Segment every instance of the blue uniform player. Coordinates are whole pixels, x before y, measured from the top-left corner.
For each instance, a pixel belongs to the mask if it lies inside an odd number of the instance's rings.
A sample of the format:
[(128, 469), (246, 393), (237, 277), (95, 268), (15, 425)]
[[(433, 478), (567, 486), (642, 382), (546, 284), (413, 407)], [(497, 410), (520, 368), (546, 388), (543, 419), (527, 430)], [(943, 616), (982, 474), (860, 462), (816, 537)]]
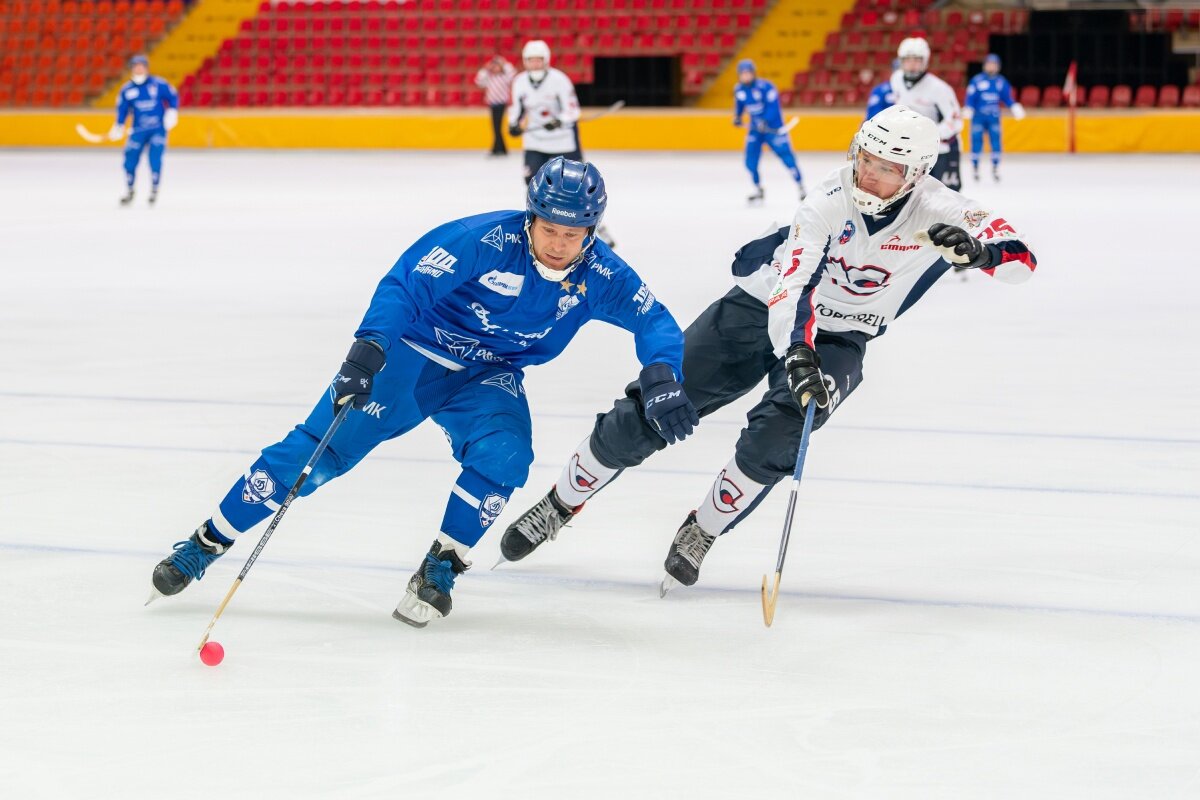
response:
[(999, 166), (1002, 152), (1000, 120), (1003, 106), (1009, 107), (1015, 119), (1020, 120), (1026, 115), (1023, 106), (1014, 100), (1011, 86), (1006, 78), (999, 74), (1001, 62), (997, 54), (988, 54), (984, 63), (984, 71), (971, 79), (966, 92), (964, 115), (970, 122), (970, 144), (974, 179), (979, 181), (979, 166), (985, 132), (990, 141), (994, 181), (999, 181)]
[(231, 546), (238, 535), (275, 513), (343, 403), (358, 409), (347, 417), (302, 488), (302, 496), (351, 469), (378, 444), (405, 434), (430, 417), (445, 433), (461, 471), (449, 495), (440, 530), (392, 616), (417, 628), (449, 613), (454, 579), (469, 567), (466, 556), (500, 514), (513, 490), (525, 484), (532, 459), (530, 412), (523, 383), (523, 369), (558, 356), (584, 323), (596, 318), (632, 332), (641, 369), (639, 380), (644, 412), (666, 443), (685, 438), (699, 419), (682, 388), (683, 335), (675, 320), (630, 266), (594, 237), (607, 203), (604, 181), (593, 165), (556, 157), (542, 167), (528, 186), (526, 211), (501, 211), (459, 219), (437, 227), (416, 241), (381, 280), (340, 371), (305, 421), (282, 440), (265, 448), (197, 531), (154, 569), (153, 584), (159, 594), (176, 595)]
[[(868, 97), (865, 118), (869, 120), (882, 110), (895, 105), (895, 93), (890, 78), (878, 84), (872, 89)], [(900, 61), (896, 58), (892, 63), (892, 73), (900, 68)]]
[(749, 196), (750, 203), (761, 202), (764, 197), (758, 167), (763, 145), (769, 146), (788, 169), (796, 183), (801, 201), (806, 197), (802, 176), (791, 148), (789, 135), (784, 123), (778, 92), (770, 81), (757, 78), (754, 62), (747, 59), (739, 62), (737, 70), (739, 83), (734, 92), (735, 98), (734, 126), (741, 126), (743, 115), (749, 115), (745, 154), (745, 165), (751, 175), (754, 185), (754, 193)]
[(132, 117), (132, 124), (124, 153), (127, 193), (121, 199), (121, 205), (127, 205), (133, 201), (135, 174), (142, 152), (148, 148), (152, 182), (149, 201), (152, 205), (156, 201), (162, 167), (162, 157), (167, 143), (167, 132), (176, 126), (178, 119), (178, 94), (167, 80), (150, 75), (148, 58), (144, 55), (136, 55), (131, 60), (131, 79), (122, 86), (118, 95), (115, 122), (108, 134), (109, 140), (118, 141), (125, 136), (126, 119)]

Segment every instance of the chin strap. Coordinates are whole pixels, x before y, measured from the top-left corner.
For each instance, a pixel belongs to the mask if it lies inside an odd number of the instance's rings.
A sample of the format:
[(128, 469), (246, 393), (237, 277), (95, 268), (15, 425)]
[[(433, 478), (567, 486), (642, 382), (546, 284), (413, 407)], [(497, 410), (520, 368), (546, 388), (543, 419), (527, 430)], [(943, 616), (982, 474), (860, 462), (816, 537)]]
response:
[(565, 269), (555, 270), (542, 263), (538, 258), (534, 250), (532, 240), (530, 215), (527, 213), (524, 225), (524, 230), (529, 254), (538, 273), (546, 280), (557, 282), (561, 281), (575, 269), (583, 260), (595, 241), (595, 226), (589, 228), (589, 234), (583, 245), (579, 254)]

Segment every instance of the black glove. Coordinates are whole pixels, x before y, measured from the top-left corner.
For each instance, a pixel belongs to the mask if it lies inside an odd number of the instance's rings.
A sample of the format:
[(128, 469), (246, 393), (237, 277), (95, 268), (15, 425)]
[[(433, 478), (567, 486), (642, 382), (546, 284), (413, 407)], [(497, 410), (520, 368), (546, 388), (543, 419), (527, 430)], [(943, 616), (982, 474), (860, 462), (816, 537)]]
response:
[(920, 244), (928, 244), (939, 250), (945, 260), (960, 269), (970, 269), (990, 266), (991, 254), (982, 242), (957, 226), (935, 223), (926, 232), (919, 232), (913, 239)]
[(741, 127), (742, 125), (742, 119), (740, 118), (735, 118), (733, 121), (733, 125), (736, 127)]
[(546, 123), (542, 126), (544, 130), (551, 131), (555, 130), (559, 128), (563, 125), (562, 121), (556, 118), (552, 118), (551, 120)]
[(519, 123), (515, 123), (509, 125), (508, 132), (511, 137), (521, 137), (524, 131)]
[(645, 418), (670, 445), (682, 440), (692, 433), (699, 420), (697, 412), (668, 365), (659, 363), (647, 366), (640, 372), (639, 381)]
[(382, 347), (373, 341), (363, 340), (356, 340), (350, 349), (346, 358), (333, 382), (335, 406), (340, 406), (350, 401), (355, 409), (363, 409), (368, 403), (373, 385), (373, 378), (385, 365), (385, 356)]
[(829, 404), (830, 399), (827, 386), (819, 369), (820, 361), (818, 354), (805, 343), (798, 343), (791, 346), (785, 355), (785, 367), (789, 389), (800, 408), (804, 409), (810, 400), (815, 400), (819, 408), (826, 408)]

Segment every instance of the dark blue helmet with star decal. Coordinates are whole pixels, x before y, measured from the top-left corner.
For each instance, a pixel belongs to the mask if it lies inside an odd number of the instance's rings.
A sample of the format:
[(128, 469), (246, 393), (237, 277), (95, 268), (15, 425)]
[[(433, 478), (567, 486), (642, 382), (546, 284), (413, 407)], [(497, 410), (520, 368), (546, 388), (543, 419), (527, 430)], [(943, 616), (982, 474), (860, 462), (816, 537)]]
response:
[(558, 155), (541, 167), (530, 182), (527, 197), (527, 210), (530, 214), (554, 223), (592, 229), (599, 225), (606, 207), (607, 199), (604, 181), (597, 168), (590, 163), (575, 161)]

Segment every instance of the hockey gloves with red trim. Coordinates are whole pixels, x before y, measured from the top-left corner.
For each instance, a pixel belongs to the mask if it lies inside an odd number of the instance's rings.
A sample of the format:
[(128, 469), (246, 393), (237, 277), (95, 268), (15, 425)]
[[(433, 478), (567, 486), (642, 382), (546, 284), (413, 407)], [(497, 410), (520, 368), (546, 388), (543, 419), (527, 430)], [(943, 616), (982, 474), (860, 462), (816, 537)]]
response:
[(373, 378), (385, 365), (385, 356), (382, 347), (373, 341), (357, 339), (350, 349), (346, 358), (333, 382), (334, 400), (335, 406), (341, 406), (350, 401), (354, 409), (362, 409), (368, 404), (373, 385)]
[(913, 240), (918, 244), (935, 247), (941, 254), (942, 258), (959, 269), (970, 269), (990, 266), (991, 255), (984, 244), (961, 228), (936, 222), (926, 231), (918, 231)]
[(691, 434), (699, 421), (697, 411), (676, 379), (671, 367), (657, 362), (646, 367), (638, 375), (645, 418), (668, 444), (673, 444)]
[(815, 400), (819, 408), (827, 408), (830, 400), (828, 390), (819, 368), (820, 359), (817, 353), (803, 342), (791, 345), (785, 357), (785, 367), (789, 389), (794, 399), (801, 409), (805, 409), (810, 400)]

